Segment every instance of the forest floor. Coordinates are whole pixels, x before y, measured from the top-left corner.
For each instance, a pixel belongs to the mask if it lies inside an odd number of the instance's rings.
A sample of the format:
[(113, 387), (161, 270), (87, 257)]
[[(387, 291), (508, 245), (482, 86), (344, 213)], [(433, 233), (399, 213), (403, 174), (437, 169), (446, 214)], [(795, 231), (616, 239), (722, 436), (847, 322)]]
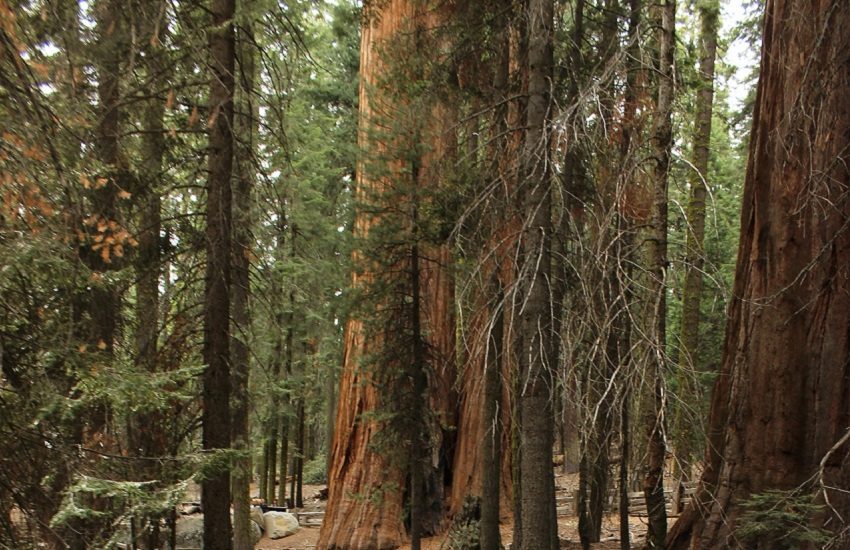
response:
[[(265, 537), (255, 546), (255, 550), (315, 550), (320, 527), (302, 527), (291, 536), (276, 540)], [(615, 513), (607, 515), (604, 519), (601, 538), (603, 542), (592, 544), (591, 548), (598, 550), (619, 550), (619, 524), (618, 517)], [(562, 549), (581, 549), (578, 533), (578, 518), (571, 515), (558, 517), (559, 533)], [(647, 527), (646, 518), (632, 516), (630, 520), (631, 541), (633, 546), (638, 547), (643, 543)], [(320, 486), (305, 485), (302, 492), (306, 497), (304, 511), (324, 510), (325, 502), (313, 497), (324, 487)], [(422, 540), (422, 550), (442, 550), (446, 535), (441, 535)], [(577, 482), (576, 475), (557, 475), (556, 484), (569, 490), (573, 490)], [(513, 536), (512, 522), (502, 523), (501, 530), (503, 543), (512, 540)], [(410, 550), (409, 544), (403, 546), (398, 550)]]

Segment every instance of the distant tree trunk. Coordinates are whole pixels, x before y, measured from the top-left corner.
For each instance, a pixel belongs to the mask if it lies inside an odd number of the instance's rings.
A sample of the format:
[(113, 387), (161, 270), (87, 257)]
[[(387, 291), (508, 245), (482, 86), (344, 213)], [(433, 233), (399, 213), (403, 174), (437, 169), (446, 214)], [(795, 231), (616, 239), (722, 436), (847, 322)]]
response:
[[(620, 241), (618, 270), (625, 281), (624, 292), (625, 313), (621, 317), (617, 329), (621, 342), (621, 359), (626, 367), (626, 374), (619, 390), (619, 407), (620, 453), (618, 482), (619, 488), (619, 526), (621, 550), (631, 549), (629, 513), (629, 476), (632, 440), (631, 425), (631, 401), (634, 367), (632, 332), (632, 318), (629, 312), (634, 292), (628, 281), (633, 281), (634, 225), (628, 213), (621, 208), (618, 214)], [(635, 186), (634, 178), (635, 136), (639, 135), (639, 130), (636, 126), (637, 96), (637, 81), (641, 66), (640, 52), (641, 0), (628, 0), (626, 83), (624, 95), (620, 155), (625, 190)]]
[[(127, 189), (126, 169), (121, 160), (120, 128), (121, 116), (120, 63), (125, 41), (125, 28), (121, 25), (120, 4), (115, 0), (109, 0), (96, 4), (97, 32), (96, 68), (98, 76), (97, 93), (100, 112), (95, 143), (95, 150), (106, 171), (103, 176), (106, 180), (105, 184), (96, 186), (91, 192), (92, 214), (91, 218), (96, 220), (95, 227), (102, 241), (87, 248), (85, 254), (89, 267), (98, 274), (117, 269), (120, 258), (117, 247), (107, 244), (116, 224), (121, 222), (117, 203), (119, 191)], [(88, 309), (89, 316), (88, 337), (90, 347), (111, 357), (114, 353), (115, 337), (119, 328), (121, 312), (121, 293), (115, 284), (100, 278), (97, 283), (90, 285)], [(108, 428), (108, 409), (105, 403), (95, 405), (89, 416), (86, 437), (101, 439)]]
[[(505, 349), (504, 326), (506, 307), (503, 286), (505, 276), (504, 259), (498, 259), (492, 268), (491, 289), (485, 289), (487, 300), (494, 304), (486, 310), (493, 321), (486, 319), (483, 327), (479, 327), (483, 334), (484, 368), (482, 418), (482, 443), (480, 544), (481, 550), (501, 550), (500, 520), (502, 484), (511, 478), (510, 471), (504, 472), (503, 463), (509, 461), (510, 453), (502, 453), (503, 446), (510, 448), (502, 438), (511, 432), (504, 429), (505, 421), (511, 418), (507, 399), (503, 399), (504, 386), (503, 381)], [(500, 164), (508, 146), (507, 130), (510, 63), (510, 6), (507, 2), (499, 3), (495, 26), (497, 55), (493, 73), (493, 85), (495, 96), (493, 146), (488, 150), (493, 158), (489, 159), (491, 179), (501, 177)], [(498, 234), (496, 230), (497, 221), (493, 219), (491, 231)], [(507, 461), (503, 459), (503, 454), (508, 454)]]
[(251, 330), (250, 303), (250, 260), (252, 245), (252, 203), (254, 144), (256, 123), (254, 99), (255, 55), (252, 22), (248, 13), (239, 27), (239, 71), (240, 77), (238, 113), (235, 117), (236, 133), (239, 137), (235, 156), (236, 172), (234, 196), (233, 261), (231, 290), (233, 326), (231, 355), (233, 376), (232, 409), (232, 442), (235, 450), (245, 453), (235, 464), (232, 474), (233, 542), (233, 550), (253, 550), (252, 529), (250, 514), (250, 485), (252, 478), (249, 413), (250, 409), (249, 379), (250, 365), (250, 354), (248, 339)]
[[(702, 274), (705, 257), (704, 247), (706, 199), (714, 88), (714, 69), (717, 43), (719, 4), (716, 0), (706, 0), (698, 5), (701, 25), (700, 36), (700, 55), (699, 86), (696, 104), (696, 126), (693, 139), (693, 172), (689, 181), (691, 190), (687, 214), (685, 277), (682, 299), (682, 312), (679, 363), (679, 403), (691, 403), (696, 393), (695, 381), (698, 370), (700, 308), (702, 289)], [(692, 430), (688, 428), (689, 421), (682, 405), (676, 407), (676, 424), (674, 433), (677, 438), (677, 459), (681, 467), (681, 481), (687, 481), (695, 451)]]
[(647, 544), (651, 549), (663, 546), (666, 534), (667, 522), (664, 498), (663, 474), (666, 455), (664, 381), (667, 363), (666, 342), (666, 288), (668, 205), (668, 185), (672, 144), (672, 106), (674, 89), (675, 11), (675, 0), (666, 0), (658, 8), (658, 38), (657, 97), (654, 116), (655, 120), (651, 137), (653, 155), (652, 174), (652, 209), (651, 228), (647, 237), (649, 272), (647, 288), (652, 310), (648, 313), (650, 347), (646, 373), (650, 390), (644, 421), (648, 436), (647, 467), (644, 482), (644, 490), (649, 518)]
[[(483, 412), (484, 426), (482, 456), (483, 460), (482, 475), (482, 491), (480, 533), (480, 546), (482, 550), (501, 550), (501, 542), (499, 526), (500, 512), (500, 489), (503, 478), (501, 464), (503, 402), (502, 397), (502, 362), (504, 338), (503, 333), (503, 306), (494, 308), (494, 319), (492, 329), (488, 331), (487, 364), (484, 375)], [(495, 292), (496, 304), (502, 304), (505, 295), (500, 290)]]
[(553, 40), (554, 8), (551, 0), (530, 0), (527, 9), (529, 43), (528, 54), (528, 101), (526, 115), (526, 133), (520, 160), (521, 211), (525, 217), (520, 246), (522, 261), (520, 269), (520, 301), (524, 302), (519, 314), (521, 347), (519, 357), (519, 375), (523, 385), (519, 398), (521, 421), (520, 433), (521, 453), (520, 471), (522, 479), (521, 513), (523, 550), (546, 550), (558, 548), (552, 459), (553, 433), (552, 394), (553, 374), (553, 320), (550, 310), (551, 187), (549, 165), (548, 114), (552, 108), (550, 94), (553, 71)]
[[(286, 479), (288, 474), (289, 444), (290, 430), (289, 428), (290, 422), (287, 416), (282, 415), (280, 435), (280, 452), (278, 462), (280, 484), (278, 487), (278, 495), (277, 502), (282, 506), (287, 506), (286, 491)], [(289, 495), (291, 500), (293, 495)], [(292, 506), (295, 505), (293, 500)]]
[[(271, 378), (272, 392), (269, 415), (267, 420), (265, 445), (266, 449), (265, 473), (266, 481), (259, 496), (268, 504), (274, 503), (277, 476), (278, 472), (278, 447), (280, 430), (284, 431), (282, 448), (286, 445), (287, 437), (287, 420), (281, 410), (282, 406), (278, 388), (281, 381), (281, 371), (284, 360), (284, 315), (279, 296), (281, 292), (279, 285), (273, 281), (272, 286), (272, 302), (275, 308), (275, 342), (272, 359)], [(279, 223), (278, 234), (277, 251), (280, 252), (284, 244), (284, 223)], [(286, 467), (285, 462), (281, 466), (280, 484), (285, 488)], [(286, 453), (281, 451), (281, 460), (285, 460)], [(292, 330), (290, 321), (287, 329)]]
[[(288, 429), (288, 421), (281, 398), (279, 387), (282, 379), (288, 379), (291, 372), (291, 364), (292, 314), (286, 314), (282, 299), (283, 291), (279, 283), (281, 275), (275, 270), (272, 275), (271, 300), (273, 305), (275, 341), (271, 361), (271, 393), (270, 408), (265, 431), (266, 458), (264, 471), (267, 481), (261, 488), (260, 497), (268, 504), (276, 502), (280, 505), (285, 505), (286, 484)], [(288, 230), (288, 220), (285, 209), (281, 209), (278, 213), (276, 244), (274, 254), (276, 265), (284, 261), (286, 240), (285, 236)], [(291, 303), (294, 299), (294, 291), (290, 290), (289, 297)], [(280, 469), (280, 485), (275, 484)], [(280, 439), (280, 453), (278, 461), (278, 445)], [(275, 500), (277, 488), (279, 498)]]
[[(305, 414), (304, 401), (303, 397), (299, 397), (296, 402), (295, 432), (292, 461), (292, 466), (290, 488), (290, 498), (295, 508), (303, 508), (303, 496), (302, 492), (303, 484), (303, 464), (305, 432)], [(285, 479), (281, 479), (281, 484), (285, 484)]]
[[(203, 450), (213, 452), (230, 448), (231, 430), (230, 399), (230, 343), (231, 217), (231, 183), (234, 143), (233, 137), (235, 41), (234, 28), (235, 0), (213, 0), (211, 7), (212, 21), (209, 30), (209, 47), (211, 63), (208, 164), (206, 247), (207, 260), (205, 284), (203, 360), (206, 365), (203, 374)], [(230, 484), (229, 466), (220, 465), (206, 475), (202, 483), (202, 501), (204, 509), (204, 526), (203, 545), (206, 550), (227, 550), (231, 549)]]
[(268, 483), (269, 477), (268, 473), (269, 453), (269, 443), (268, 439), (264, 439), (263, 442), (262, 453), (260, 459), (260, 463), (257, 468), (259, 476), (258, 486), (259, 498), (264, 499), (267, 493)]
[[(135, 262), (136, 276), (136, 326), (135, 340), (137, 363), (145, 372), (154, 373), (158, 370), (158, 341), (160, 314), (160, 281), (162, 266), (160, 237), (161, 227), (161, 186), (163, 171), (163, 159), (166, 149), (163, 119), (165, 111), (165, 101), (157, 96), (153, 89), (163, 83), (164, 53), (161, 43), (165, 30), (160, 27), (159, 19), (164, 4), (159, 0), (143, 3), (143, 30), (147, 47), (145, 59), (149, 86), (146, 92), (151, 99), (145, 102), (142, 115), (143, 134), (141, 148), (142, 154), (139, 183), (136, 192), (141, 202), (137, 253)], [(140, 464), (141, 480), (162, 479), (162, 469), (158, 462), (149, 458), (165, 456), (169, 451), (164, 411), (157, 410), (130, 416), (128, 438), (131, 454), (146, 458)], [(140, 538), (144, 548), (151, 549), (160, 548), (160, 515), (154, 514), (147, 518), (147, 524)]]
[(330, 369), (326, 383), (326, 409), (325, 432), (325, 443), (326, 447), (325, 452), (326, 470), (326, 476), (330, 470), (331, 460), (330, 448), (333, 437), (333, 431), (336, 407), (336, 386), (337, 380), (335, 374), (335, 369)]
[[(120, 256), (113, 244), (121, 221), (117, 201), (118, 192), (125, 187), (126, 167), (122, 167), (121, 150), (121, 91), (120, 66), (126, 37), (119, 4), (116, 0), (107, 0), (94, 4), (93, 11), (95, 22), (94, 66), (97, 76), (98, 115), (92, 151), (103, 166), (101, 174), (93, 174), (98, 184), (86, 185), (90, 211), (81, 230), (87, 233), (86, 240), (81, 243), (78, 256), (93, 274), (86, 288), (87, 296), (75, 296), (73, 330), (96, 360), (108, 364), (114, 359), (115, 341), (121, 318), (121, 290), (105, 273), (119, 269)], [(92, 448), (99, 447), (111, 452), (116, 452), (116, 441), (112, 429), (108, 399), (98, 398), (87, 403), (74, 417), (69, 440), (75, 445)], [(61, 531), (67, 548), (81, 550), (102, 536), (107, 528), (105, 521), (96, 515), (72, 518)], [(56, 476), (56, 489), (63, 491), (71, 480), (73, 467), (63, 464), (61, 474)], [(95, 495), (84, 495), (84, 506), (101, 513), (107, 502)]]
[[(846, 437), (850, 419), (850, 333), (850, 233), (846, 232), (850, 209), (846, 192), (850, 184), (850, 79), (846, 70), (850, 48), (850, 12), (840, 0), (812, 3), (799, 0), (771, 0), (766, 6), (762, 55), (744, 191), (738, 259), (721, 370), (712, 398), (705, 468), (694, 505), (689, 506), (668, 537), (668, 549), (774, 548), (794, 534), (791, 526), (763, 534), (756, 540), (741, 540), (737, 535), (746, 499), (770, 490), (817, 491), (820, 503), (829, 504), (811, 517), (802, 519), (803, 524), (843, 533), (830, 547), (847, 547), (846, 519), (850, 516), (850, 443)], [(799, 547), (816, 547), (800, 541)]]
[[(290, 433), (296, 433), (298, 419), (296, 410), (295, 425), (287, 413), (281, 414), (281, 442), (279, 466), (281, 483), (279, 490), (279, 503), (286, 505), (286, 486), (287, 470), (289, 463), (289, 445)], [(291, 380), (293, 375), (294, 339), (295, 290), (291, 288), (288, 297), (289, 303), (287, 317), (285, 371), (286, 378)], [(293, 467), (291, 473), (293, 480), (292, 488), (290, 492), (290, 500), (292, 507), (296, 506), (294, 486), (295, 464), (295, 453), (293, 445)], [(294, 224), (291, 228), (291, 258), (295, 258), (295, 239), (297, 235), (297, 229)], [(288, 397), (286, 407), (290, 410), (293, 404), (292, 399)]]

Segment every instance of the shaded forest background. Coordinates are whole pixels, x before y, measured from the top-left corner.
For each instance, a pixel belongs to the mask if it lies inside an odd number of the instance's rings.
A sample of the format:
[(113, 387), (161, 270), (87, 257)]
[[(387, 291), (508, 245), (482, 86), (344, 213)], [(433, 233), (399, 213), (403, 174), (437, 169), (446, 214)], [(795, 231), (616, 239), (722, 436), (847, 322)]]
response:
[[(0, 369), (0, 544), (5, 548), (106, 548), (129, 541), (133, 548), (173, 548), (176, 506), (194, 481), (202, 485), (206, 548), (250, 549), (250, 499), (301, 508), (304, 484), (329, 484), (319, 548), (384, 549), (448, 531), (472, 504), (481, 518), (464, 548), (500, 548), (499, 522), (513, 522), (513, 549), (558, 548), (553, 468), (579, 475), (576, 509), (582, 545), (599, 542), (603, 514), (619, 508), (622, 548), (630, 548), (628, 492), (645, 492), (648, 547), (845, 547), (847, 540), (850, 377), (847, 372), (847, 144), (848, 40), (840, 35), (849, 10), (838, 0), (808, 8), (799, 0), (747, 4), (737, 24), (724, 26), (720, 0), (423, 1), (111, 0), (0, 0)], [(700, 481), (693, 504), (667, 518), (663, 494)], [(760, 67), (741, 75), (729, 53), (733, 40), (763, 54)]]

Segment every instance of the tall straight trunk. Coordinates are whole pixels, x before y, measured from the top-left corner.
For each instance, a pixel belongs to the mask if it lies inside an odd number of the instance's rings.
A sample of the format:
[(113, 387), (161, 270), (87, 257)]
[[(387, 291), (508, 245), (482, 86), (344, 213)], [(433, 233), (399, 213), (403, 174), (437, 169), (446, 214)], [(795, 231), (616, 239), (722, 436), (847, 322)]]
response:
[[(402, 461), (392, 461), (386, 453), (376, 452), (373, 445), (383, 427), (369, 415), (388, 406), (373, 374), (359, 365), (363, 357), (378, 356), (397, 334), (375, 330), (370, 335), (365, 322), (353, 317), (346, 323), (342, 368), (331, 461), (328, 504), (317, 548), (386, 549), (398, 547), (406, 537), (403, 519), (404, 493), (408, 473)], [(385, 85), (397, 58), (385, 49), (388, 44), (410, 46), (407, 40), (420, 34), (431, 36), (444, 22), (446, 7), (427, 11), (422, 3), (405, 0), (392, 0), (366, 6), (361, 37), (361, 69), (359, 142), (365, 154), (357, 168), (356, 198), (369, 199), (395, 181), (410, 179), (410, 174), (399, 174), (399, 169), (409, 166), (411, 147), (399, 152), (405, 140), (398, 134), (385, 141), (374, 139), (380, 125), (420, 125), (422, 113), (407, 114), (403, 90), (388, 90)], [(452, 261), (447, 246), (423, 246), (419, 255), (430, 260), (421, 264), (420, 277), (422, 335), (426, 335), (430, 371), (428, 403), (441, 422), (429, 422), (428, 454), (421, 456), (427, 480), (429, 504), (423, 515), (423, 535), (435, 530), (444, 519), (444, 509), (429, 502), (441, 501), (448, 478), (446, 461), (434, 460), (449, 453), (447, 425), (454, 423), (454, 347), (455, 331), (452, 277), (447, 266)], [(427, 108), (433, 112), (422, 129), (421, 144), (428, 150), (417, 156), (421, 167), (420, 189), (437, 189), (441, 182), (440, 160), (453, 154), (453, 113), (435, 96)], [(379, 219), (362, 212), (355, 217), (354, 230), (356, 237), (366, 237)], [(367, 288), (376, 281), (370, 272), (352, 274), (353, 287)], [(410, 266), (402, 261), (397, 273), (403, 278)], [(354, 259), (365, 258), (358, 250)], [(403, 284), (406, 289), (410, 282), (405, 278)]]
[[(120, 4), (117, 0), (106, 0), (96, 5), (98, 42), (96, 64), (98, 76), (97, 92), (100, 112), (95, 141), (95, 150), (106, 171), (106, 183), (91, 191), (91, 202), (98, 228), (120, 222), (117, 193), (128, 185), (124, 177), (127, 168), (122, 165), (120, 147), (120, 62), (123, 48), (125, 28), (121, 25)], [(102, 279), (90, 287), (88, 310), (90, 319), (88, 340), (92, 349), (97, 349), (111, 357), (114, 352), (115, 339), (120, 321), (121, 291), (113, 284)], [(88, 248), (88, 265), (93, 271), (101, 273), (119, 268), (114, 247), (98, 244)], [(91, 414), (88, 428), (89, 436), (105, 430), (108, 422), (106, 404), (99, 404)], [(104, 229), (103, 241), (107, 242), (111, 229)]]
[[(520, 359), (524, 351), (522, 338), (523, 330), (522, 319), (517, 319), (515, 326), (511, 326), (509, 348), (511, 353), (516, 359), (511, 369), (512, 392), (516, 397), (511, 403), (511, 452), (514, 460), (512, 471), (513, 509), (514, 531), (511, 548), (523, 549), (523, 516), (524, 488), (522, 467), (523, 457), (522, 431), (523, 419), (523, 410), (520, 399), (524, 386)], [(515, 26), (516, 40), (515, 64), (517, 68), (514, 80), (519, 82), (513, 87), (519, 96), (516, 102), (512, 120), (518, 130), (514, 133), (516, 157), (521, 157), (525, 143), (528, 107), (530, 94), (528, 65), (530, 33), (529, 26), (529, 18), (525, 16), (526, 4), (522, 3), (518, 6)], [(514, 295), (511, 300), (511, 312), (519, 312), (522, 298)], [(513, 280), (515, 285), (521, 279), (520, 265), (513, 267)], [(517, 188), (523, 185), (523, 172), (517, 171)], [(515, 209), (520, 216), (524, 215), (523, 204)], [(520, 251), (520, 243), (517, 243), (517, 255)]]
[[(420, 251), (418, 239), (418, 202), (415, 185), (412, 190), (412, 223), (413, 241), (410, 253), (410, 285), (412, 302), (410, 308), (413, 364), (411, 366), (412, 391), (411, 408), (407, 413), (411, 416), (413, 433), (409, 434), (411, 440), (409, 464), (410, 490), (410, 526), (411, 550), (420, 550), (425, 502), (425, 482), (423, 458), (427, 455), (425, 417), (426, 413), (427, 385), (426, 361), (421, 322), (422, 301), (420, 283)], [(418, 180), (418, 169), (414, 161), (413, 175), (414, 181)]]
[(488, 331), (487, 362), (484, 378), (483, 407), (484, 429), (482, 455), (483, 459), (482, 476), (482, 490), (480, 532), (480, 546), (482, 550), (501, 550), (501, 540), (499, 527), (500, 509), (500, 489), (502, 481), (501, 456), (502, 434), (502, 367), (503, 341), (503, 309), (500, 305), (505, 297), (500, 289), (495, 293), (497, 306), (494, 310), (492, 329)]
[(630, 550), (631, 542), (629, 503), (629, 475), (631, 436), (630, 429), (630, 414), (629, 410), (631, 391), (627, 382), (622, 389), (619, 406), (620, 410), (619, 426), (620, 434), (620, 456), (618, 466), (618, 510), (620, 545), (621, 550)]
[[(304, 401), (303, 397), (299, 397), (296, 402), (295, 435), (293, 442), (292, 470), (291, 474), (290, 491), (290, 498), (295, 508), (303, 508), (303, 466), (305, 414)], [(281, 483), (286, 483), (282, 478)]]
[[(209, 453), (230, 448), (231, 428), (230, 399), (231, 392), (230, 369), (230, 335), (231, 229), (232, 207), (231, 184), (234, 144), (232, 132), (234, 119), (234, 91), (235, 37), (233, 21), (235, 14), (235, 0), (213, 0), (211, 6), (212, 21), (209, 30), (209, 49), (211, 58), (207, 199), (207, 223), (205, 237), (207, 259), (205, 283), (203, 359), (205, 364), (203, 375), (203, 449)], [(230, 468), (223, 463), (207, 474), (202, 482), (202, 501), (204, 509), (204, 524), (203, 545), (206, 550), (230, 550), (232, 535), (230, 509)]]
[[(266, 451), (265, 474), (267, 481), (260, 495), (268, 504), (274, 503), (278, 465), (278, 448), (280, 431), (283, 431), (283, 441), (282, 447), (286, 445), (287, 433), (287, 420), (281, 410), (282, 406), (277, 386), (281, 380), (281, 371), (284, 360), (284, 341), (283, 330), (284, 316), (279, 298), (280, 290), (278, 284), (272, 284), (272, 302), (277, 310), (275, 314), (275, 330), (276, 336), (272, 360), (271, 379), (273, 387), (269, 414), (266, 427)], [(281, 486), (285, 486), (286, 463), (280, 465), (281, 470), (280, 481)], [(284, 229), (279, 227), (278, 250), (282, 249)], [(281, 460), (285, 460), (285, 453), (281, 451)]]
[[(74, 332), (101, 361), (108, 364), (114, 357), (116, 337), (120, 321), (121, 293), (115, 283), (100, 275), (119, 268), (111, 241), (113, 229), (120, 220), (116, 195), (125, 183), (122, 178), (120, 131), (121, 110), (120, 69), (126, 30), (120, 16), (120, 4), (115, 0), (105, 0), (94, 5), (96, 40), (94, 51), (94, 64), (97, 75), (97, 95), (99, 116), (95, 130), (94, 153), (103, 166), (103, 172), (96, 177), (103, 182), (87, 192), (91, 213), (88, 219), (96, 222), (81, 228), (88, 233), (88, 242), (81, 243), (79, 258), (97, 277), (88, 287), (86, 296), (75, 297), (74, 312)], [(109, 452), (116, 452), (116, 442), (110, 430), (111, 422), (108, 401), (97, 399), (81, 409), (69, 430), (73, 444), (88, 447), (101, 446)], [(67, 547), (73, 550), (84, 549), (92, 541), (97, 540), (107, 528), (104, 520), (96, 515), (72, 518), (60, 536), (66, 539)], [(84, 505), (96, 511), (102, 511), (104, 500), (87, 494)], [(56, 478), (59, 491), (71, 480), (72, 470), (64, 468)]]
[(520, 163), (521, 210), (525, 217), (520, 246), (522, 260), (520, 278), (522, 308), (519, 312), (521, 345), (519, 359), (519, 372), (522, 388), (519, 400), (521, 419), (520, 437), (521, 455), (520, 470), (522, 481), (522, 550), (545, 550), (558, 548), (555, 506), (552, 458), (553, 434), (552, 394), (553, 374), (553, 321), (550, 305), (551, 190), (550, 185), (548, 114), (551, 108), (550, 90), (553, 73), (553, 37), (554, 9), (552, 0), (530, 0), (527, 7), (528, 55), (528, 101), (526, 115), (526, 132)]
[(259, 476), (258, 487), (258, 494), (260, 499), (264, 499), (267, 493), (269, 477), (268, 473), (269, 453), (269, 440), (264, 438), (260, 462), (257, 468)]
[[(143, 106), (142, 124), (145, 131), (142, 136), (141, 183), (136, 192), (141, 202), (139, 222), (140, 227), (135, 265), (136, 273), (136, 326), (135, 340), (137, 363), (145, 372), (153, 373), (158, 370), (158, 338), (160, 314), (160, 279), (162, 272), (162, 263), (160, 242), (163, 159), (166, 149), (163, 119), (165, 111), (165, 101), (155, 95), (154, 88), (162, 83), (164, 67), (164, 49), (161, 45), (164, 31), (158, 23), (164, 6), (160, 0), (143, 3), (143, 31), (148, 45), (145, 58), (147, 78), (150, 83), (146, 91), (149, 98)], [(133, 415), (129, 421), (128, 438), (132, 454), (148, 458), (165, 456), (168, 452), (166, 420), (164, 410)], [(147, 525), (141, 538), (145, 549), (160, 548), (160, 515), (154, 514), (147, 519)], [(158, 461), (144, 460), (141, 464), (141, 480), (163, 479)]]
[[(682, 298), (682, 315), (679, 358), (680, 368), (679, 383), (680, 403), (692, 402), (696, 388), (692, 382), (697, 377), (699, 344), (700, 306), (702, 290), (702, 274), (705, 257), (704, 251), (706, 200), (713, 104), (715, 63), (717, 43), (719, 4), (716, 0), (707, 0), (698, 4), (701, 28), (700, 33), (700, 55), (699, 86), (696, 102), (696, 115), (693, 143), (693, 173), (689, 180), (690, 186), (690, 198), (687, 213), (687, 231), (684, 288)], [(681, 404), (676, 411), (677, 458), (681, 466), (683, 479), (687, 479), (695, 451), (691, 430), (687, 428), (689, 422)]]
[[(279, 275), (275, 274), (272, 284), (271, 297), (274, 310), (275, 343), (273, 348), (271, 376), (272, 391), (269, 415), (266, 427), (266, 442), (267, 448), (265, 470), (267, 481), (260, 496), (268, 503), (276, 502), (284, 506), (286, 479), (286, 465), (288, 433), (288, 421), (283, 409), (283, 405), (278, 387), (283, 377), (288, 379), (291, 371), (291, 348), (292, 314), (285, 314), (281, 296), (283, 292), (278, 281)], [(276, 262), (284, 262), (287, 228), (287, 218), (285, 210), (281, 210), (278, 214), (276, 247), (274, 253)], [(280, 484), (276, 486), (277, 473), (280, 468)], [(293, 291), (289, 292), (290, 303), (293, 299)], [(278, 461), (278, 446), (280, 442), (280, 461)], [(277, 502), (275, 499), (277, 487), (279, 489)]]
[[(298, 436), (297, 429), (299, 419), (297, 406), (298, 400), (293, 401), (292, 397), (287, 397), (286, 408), (290, 409), (295, 405), (295, 417), (291, 419), (286, 413), (282, 414), (280, 465), (280, 489), (279, 493), (282, 498), (280, 502), (285, 503), (287, 468), (290, 463), (289, 456), (289, 444), (290, 434), (294, 435), (293, 441), (292, 466), (290, 474), (293, 478), (290, 487), (290, 502), (293, 507), (297, 507), (296, 501), (297, 453), (296, 449)], [(293, 286), (288, 294), (287, 323), (285, 342), (286, 348), (284, 374), (287, 379), (293, 380), (295, 299), (295, 291)], [(290, 258), (294, 261), (296, 254), (296, 246), (295, 242), (298, 233), (297, 226), (293, 223), (290, 229)]]
[(336, 407), (336, 386), (337, 380), (335, 374), (335, 369), (331, 369), (328, 374), (325, 391), (326, 401), (325, 435), (324, 439), (326, 447), (325, 450), (325, 471), (326, 477), (329, 471), (331, 463), (330, 444), (333, 438), (333, 429)]
[(238, 145), (235, 151), (236, 185), (233, 198), (234, 217), (231, 296), (232, 302), (233, 331), (231, 352), (233, 380), (232, 396), (232, 441), (234, 449), (244, 454), (236, 460), (232, 474), (233, 540), (233, 550), (253, 550), (250, 510), (250, 485), (252, 478), (249, 413), (250, 409), (249, 379), (250, 365), (250, 353), (248, 343), (251, 322), (249, 301), (250, 293), (250, 268), (252, 225), (251, 199), (253, 183), (254, 138), (257, 122), (253, 97), (255, 73), (255, 54), (252, 24), (250, 20), (242, 22), (238, 39), (240, 71), (238, 113), (235, 117), (235, 131), (238, 136)]
[[(622, 317), (617, 331), (620, 336), (624, 362), (627, 374), (620, 389), (619, 404), (620, 454), (618, 483), (619, 487), (619, 525), (621, 550), (629, 550), (631, 546), (629, 511), (629, 475), (632, 439), (631, 422), (631, 401), (634, 365), (632, 350), (632, 318), (629, 311), (634, 293), (629, 283), (633, 280), (634, 234), (634, 224), (626, 212), (621, 210), (618, 215), (620, 238), (618, 270), (624, 280), (625, 302), (625, 313)], [(634, 177), (634, 141), (640, 130), (636, 126), (637, 94), (637, 82), (641, 64), (640, 53), (641, 0), (628, 0), (627, 47), (627, 76), (624, 96), (620, 154), (624, 186), (626, 190), (635, 185)]]
[[(286, 491), (286, 480), (288, 473), (289, 448), (290, 428), (290, 421), (288, 417), (284, 416), (281, 422), (280, 439), (280, 450), (278, 462), (279, 474), (280, 483), (278, 487), (277, 501), (280, 506), (287, 506)], [(294, 507), (294, 501), (290, 493), (290, 500)]]
[[(491, 289), (485, 289), (488, 295), (488, 302), (493, 303), (483, 331), (484, 370), (482, 443), (480, 543), (481, 550), (501, 550), (500, 521), (502, 482), (512, 476), (503, 474), (504, 420), (511, 418), (505, 414), (507, 400), (502, 399), (504, 388), (502, 381), (505, 355), (504, 320), (506, 309), (502, 280), (505, 276), (502, 265), (496, 264), (493, 268)], [(501, 2), (496, 9), (502, 10), (497, 15), (495, 26), (497, 54), (493, 76), (494, 98), (497, 106), (494, 110), (494, 140), (490, 150), (491, 158), (490, 178), (499, 178), (501, 174), (500, 160), (508, 147), (507, 129), (510, 62), (510, 39), (509, 2)], [(493, 231), (499, 222), (493, 220)]]
[[(850, 276), (850, 233), (846, 232), (850, 209), (846, 190), (850, 187), (850, 79), (846, 70), (850, 48), (850, 12), (841, 1), (770, 0), (766, 5), (759, 84), (757, 89), (743, 199), (737, 267), (728, 318), (721, 369), (712, 396), (704, 470), (695, 499), (670, 532), (668, 549), (745, 547), (755, 549), (787, 547), (810, 548), (847, 548), (846, 520), (850, 515), (850, 437), (847, 430), (850, 425)], [(741, 539), (747, 500), (770, 491), (782, 491), (791, 499), (779, 509), (792, 512), (796, 499), (809, 490), (823, 507), (754, 538)], [(830, 545), (800, 540), (801, 528), (826, 528), (835, 536)]]
[(658, 8), (658, 37), (657, 96), (651, 140), (653, 154), (652, 175), (652, 205), (651, 228), (647, 237), (649, 272), (647, 290), (652, 310), (648, 313), (650, 346), (646, 372), (650, 393), (644, 419), (648, 439), (647, 466), (644, 481), (644, 490), (649, 518), (647, 544), (652, 548), (662, 547), (666, 536), (667, 522), (664, 498), (663, 474), (666, 451), (664, 383), (667, 362), (666, 343), (666, 284), (668, 209), (668, 186), (672, 140), (672, 107), (674, 87), (675, 0), (665, 0)]

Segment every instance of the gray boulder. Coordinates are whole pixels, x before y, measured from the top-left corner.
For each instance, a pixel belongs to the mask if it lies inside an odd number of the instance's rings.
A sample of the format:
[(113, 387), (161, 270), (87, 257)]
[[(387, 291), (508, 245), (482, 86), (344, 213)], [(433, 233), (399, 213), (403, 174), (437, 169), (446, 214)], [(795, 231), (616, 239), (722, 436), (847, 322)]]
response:
[(271, 511), (263, 514), (265, 530), (266, 535), (272, 539), (279, 539), (290, 535), (296, 532), (299, 528), (298, 520), (293, 514), (282, 512)]
[(257, 525), (260, 530), (264, 530), (264, 521), (262, 509), (260, 507), (252, 506), (250, 514), (251, 521)]
[(195, 515), (191, 516), (185, 516), (178, 518), (176, 526), (176, 545), (178, 550), (198, 550), (202, 549), (203, 541), (203, 515)]
[[(177, 522), (176, 529), (176, 541), (178, 550), (203, 550), (203, 515), (194, 515), (187, 517), (180, 517)], [(262, 531), (259, 525), (252, 521), (251, 528), (252, 542), (256, 545), (262, 537)]]

